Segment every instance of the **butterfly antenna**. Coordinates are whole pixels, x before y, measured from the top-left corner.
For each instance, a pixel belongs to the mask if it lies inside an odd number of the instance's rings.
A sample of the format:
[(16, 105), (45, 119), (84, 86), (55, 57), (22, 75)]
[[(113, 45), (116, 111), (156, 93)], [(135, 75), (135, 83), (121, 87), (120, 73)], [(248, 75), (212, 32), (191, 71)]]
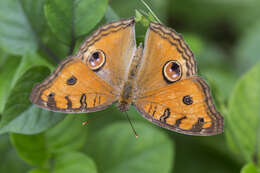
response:
[(137, 139), (139, 137), (135, 129), (134, 128), (132, 123), (129, 117), (127, 112), (125, 110), (124, 114), (125, 113), (128, 120), (130, 124), (134, 134)]

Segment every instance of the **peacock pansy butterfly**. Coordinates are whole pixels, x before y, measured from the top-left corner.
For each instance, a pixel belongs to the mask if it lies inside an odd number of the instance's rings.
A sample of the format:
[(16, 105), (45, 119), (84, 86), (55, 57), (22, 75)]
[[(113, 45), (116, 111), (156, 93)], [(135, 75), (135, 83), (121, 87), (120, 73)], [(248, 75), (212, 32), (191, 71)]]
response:
[(132, 17), (131, 19), (123, 20), (104, 25), (86, 39), (75, 56), (69, 57), (59, 64), (55, 71), (40, 84), (36, 85), (31, 94), (30, 98), (31, 102), (39, 106), (53, 111), (71, 113), (92, 112), (102, 110), (117, 102), (120, 111), (127, 111), (132, 103), (144, 117), (155, 124), (173, 131), (190, 135), (198, 135), (205, 136), (218, 134), (223, 132), (224, 119), (216, 109), (213, 103), (209, 88), (205, 81), (200, 77), (196, 75), (196, 62), (193, 54), (181, 36), (172, 29), (157, 23), (151, 22), (147, 31), (144, 46), (140, 45), (136, 47), (134, 20)]

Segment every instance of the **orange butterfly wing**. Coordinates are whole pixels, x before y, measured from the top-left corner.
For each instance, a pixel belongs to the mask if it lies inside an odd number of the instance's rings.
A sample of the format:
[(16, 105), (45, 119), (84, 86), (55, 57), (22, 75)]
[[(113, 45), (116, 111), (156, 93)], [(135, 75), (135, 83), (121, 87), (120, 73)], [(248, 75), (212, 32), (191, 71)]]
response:
[[(223, 132), (223, 118), (214, 106), (210, 93), (209, 87), (202, 78), (196, 76), (196, 63), (193, 54), (180, 35), (171, 29), (159, 24), (151, 23), (147, 32), (143, 57), (137, 81), (137, 88), (136, 97), (133, 103), (144, 117), (154, 123), (160, 126), (180, 133), (192, 135), (214, 135)], [(169, 81), (165, 79), (165, 73), (164, 68), (167, 62), (176, 62), (178, 69), (176, 73), (178, 75), (175, 81)], [(167, 69), (172, 76), (176, 74), (170, 72), (175, 70), (174, 69)]]
[(181, 35), (177, 34), (175, 31), (160, 24), (150, 23), (149, 27), (146, 34), (144, 51), (140, 71), (138, 75), (137, 84), (137, 88), (142, 91), (149, 90), (169, 85), (165, 81), (162, 75), (162, 69), (165, 63), (170, 60), (177, 60), (182, 68), (182, 74), (181, 79), (187, 78), (196, 74), (196, 63), (194, 59), (193, 54), (189, 48), (185, 43)]
[(193, 77), (191, 78), (182, 80), (167, 86), (163, 87), (143, 93), (143, 95), (139, 95), (137, 101), (136, 99), (135, 105), (140, 112), (149, 120), (158, 125), (166, 128), (170, 130), (176, 131), (181, 133), (193, 135), (214, 135), (223, 132), (223, 118), (220, 114), (216, 109), (213, 103), (208, 86), (202, 78), (198, 77)]
[[(73, 57), (69, 57), (61, 63), (59, 65), (53, 73), (44, 81), (33, 89), (30, 98), (33, 103), (49, 110), (61, 112), (90, 112), (104, 109), (118, 100), (119, 95), (121, 88), (121, 86), (124, 82), (128, 67), (135, 49), (134, 20), (131, 19), (130, 19), (112, 23), (105, 25), (92, 34), (82, 45), (77, 55)], [(101, 56), (104, 63), (100, 66), (98, 70), (89, 68), (92, 66), (89, 59), (92, 55), (94, 59), (98, 56)], [(98, 60), (94, 62), (100, 63)]]

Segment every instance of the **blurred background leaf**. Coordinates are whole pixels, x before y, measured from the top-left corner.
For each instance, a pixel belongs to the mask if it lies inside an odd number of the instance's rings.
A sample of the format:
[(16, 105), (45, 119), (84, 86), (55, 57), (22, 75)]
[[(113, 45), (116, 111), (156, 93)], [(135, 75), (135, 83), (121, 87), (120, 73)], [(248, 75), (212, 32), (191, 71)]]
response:
[(243, 73), (247, 72), (251, 67), (257, 63), (260, 58), (259, 53), (260, 35), (259, 36), (260, 26), (260, 22), (256, 22), (253, 26), (249, 27), (247, 31), (245, 31), (245, 34), (239, 39), (237, 44), (235, 47), (235, 55), (237, 58), (237, 71), (240, 75)]
[(226, 121), (227, 125), (226, 132), (227, 136), (232, 143), (232, 148), (236, 150), (238, 155), (239, 153), (245, 161), (250, 162), (254, 162), (259, 165), (259, 158), (260, 154), (259, 149), (259, 143), (260, 111), (260, 101), (259, 103), (260, 97), (260, 63), (256, 64), (247, 74), (242, 77), (236, 85), (229, 102), (229, 112), (227, 117), (226, 115)]

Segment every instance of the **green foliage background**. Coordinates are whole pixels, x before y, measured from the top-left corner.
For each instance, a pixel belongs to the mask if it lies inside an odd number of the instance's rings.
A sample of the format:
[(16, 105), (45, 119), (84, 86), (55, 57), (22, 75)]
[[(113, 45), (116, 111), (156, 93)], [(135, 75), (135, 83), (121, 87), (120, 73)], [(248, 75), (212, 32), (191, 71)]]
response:
[[(74, 172), (87, 173), (131, 173), (135, 172), (150, 173), (195, 173), (200, 172), (221, 173), (255, 173), (260, 172), (260, 147), (259, 143), (260, 135), (260, 61), (259, 57), (260, 49), (260, 25), (259, 0), (243, 1), (239, 0), (213, 1), (197, 0), (145, 0), (152, 10), (150, 10), (139, 0), (0, 0), (0, 172), (24, 173), (70, 173)], [(29, 100), (29, 95), (33, 86), (44, 79), (57, 65), (65, 57), (75, 53), (83, 39), (99, 26), (108, 22), (136, 15), (137, 25), (137, 42), (143, 41), (148, 22), (159, 18), (161, 22), (182, 34), (195, 54), (199, 70), (199, 74), (205, 78), (211, 87), (215, 102), (219, 110), (225, 116), (225, 133), (220, 135), (209, 137), (200, 137), (181, 135), (155, 126), (141, 117), (133, 107), (129, 110), (129, 114), (140, 137), (136, 140), (123, 114), (119, 112), (115, 106), (100, 112), (76, 115), (56, 113), (41, 109), (31, 104)], [(80, 124), (86, 120), (103, 115), (103, 117), (91, 122), (86, 128)]]

